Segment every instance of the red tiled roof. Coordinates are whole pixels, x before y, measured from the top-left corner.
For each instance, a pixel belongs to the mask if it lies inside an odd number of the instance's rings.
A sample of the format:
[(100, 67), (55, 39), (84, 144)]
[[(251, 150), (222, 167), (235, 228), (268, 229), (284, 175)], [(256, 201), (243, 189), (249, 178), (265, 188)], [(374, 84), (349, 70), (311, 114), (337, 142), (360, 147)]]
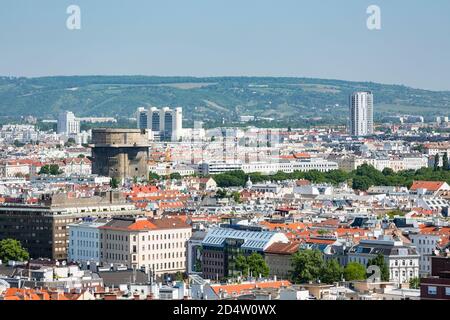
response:
[(157, 229), (157, 226), (156, 226), (148, 220), (139, 220), (129, 226), (128, 227), (127, 229), (135, 231)]
[(287, 255), (292, 254), (298, 251), (299, 244), (291, 242), (289, 243), (284, 243), (278, 242), (280, 243), (274, 243), (265, 250), (266, 253), (279, 254), (285, 254)]
[(438, 181), (414, 181), (410, 189), (411, 190), (415, 191), (419, 189), (425, 189), (429, 191), (436, 191), (440, 189), (444, 184), (446, 182)]
[(251, 290), (259, 288), (275, 288), (288, 287), (292, 284), (288, 281), (268, 281), (270, 282), (252, 283), (245, 284), (225, 285), (213, 285), (212, 288), (217, 295), (221, 292), (225, 292), (229, 295), (236, 294), (240, 294), (245, 292), (249, 292)]

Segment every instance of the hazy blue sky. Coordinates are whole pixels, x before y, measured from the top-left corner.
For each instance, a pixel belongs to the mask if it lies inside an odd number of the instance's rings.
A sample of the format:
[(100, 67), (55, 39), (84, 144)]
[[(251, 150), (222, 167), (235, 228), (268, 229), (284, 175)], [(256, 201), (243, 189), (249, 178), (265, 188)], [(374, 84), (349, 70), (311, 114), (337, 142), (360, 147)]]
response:
[[(429, 89), (450, 89), (450, 0), (186, 0), (0, 0), (0, 75), (27, 76), (62, 75), (119, 74), (216, 76), (227, 75), (286, 76), (316, 77), (349, 80), (360, 80), (400, 84)], [(366, 26), (366, 8), (372, 4), (380, 5), (382, 12), (382, 31), (369, 31)], [(66, 29), (66, 8), (73, 3), (81, 7), (82, 29), (77, 32)]]

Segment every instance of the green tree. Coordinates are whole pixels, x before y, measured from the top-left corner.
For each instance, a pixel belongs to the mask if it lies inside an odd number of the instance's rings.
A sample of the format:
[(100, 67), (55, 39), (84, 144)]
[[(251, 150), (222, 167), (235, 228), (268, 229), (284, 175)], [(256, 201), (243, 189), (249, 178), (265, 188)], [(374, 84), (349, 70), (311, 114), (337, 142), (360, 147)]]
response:
[(439, 170), (440, 156), (438, 152), (435, 156), (434, 161), (434, 171), (438, 171)]
[(117, 178), (111, 178), (110, 183), (110, 187), (113, 189), (117, 189), (119, 186), (119, 182)]
[(442, 165), (443, 170), (448, 170), (450, 169), (449, 162), (448, 154), (445, 152), (443, 156), (443, 167)]
[(340, 281), (342, 278), (343, 273), (343, 269), (340, 265), (338, 261), (336, 259), (333, 259), (329, 260), (325, 263), (321, 272), (320, 278), (321, 282), (329, 284)]
[(291, 277), (294, 282), (298, 284), (301, 283), (305, 283), (311, 281), (317, 281), (320, 277), (324, 264), (323, 257), (322, 253), (318, 250), (311, 250), (301, 250), (295, 253), (292, 257), (292, 266)]
[(378, 266), (380, 268), (381, 278), (382, 281), (389, 281), (390, 276), (389, 274), (389, 270), (384, 258), (384, 257), (380, 252), (376, 257), (368, 261), (367, 267), (374, 265)]
[(70, 147), (76, 145), (76, 142), (74, 138), (69, 138), (67, 142), (65, 144), (66, 147)]
[(45, 165), (41, 167), (39, 173), (39, 175), (44, 174), (49, 174), (50, 170), (49, 171), (49, 166), (47, 165)]
[(49, 168), (49, 174), (52, 175), (56, 175), (54, 176), (61, 174), (62, 172), (57, 164), (51, 164)]
[(54, 176), (59, 175), (63, 172), (62, 171), (57, 164), (52, 164), (48, 165), (45, 165), (40, 169), (39, 174), (54, 175)]
[(247, 257), (247, 263), (251, 273), (254, 277), (258, 277), (260, 276), (266, 279), (269, 275), (269, 268), (262, 255), (257, 253), (252, 253), (251, 255)]
[(15, 140), (13, 143), (15, 147), (23, 147), (25, 144), (19, 141), (20, 140)]
[(365, 266), (359, 263), (355, 262), (349, 262), (344, 269), (344, 279), (347, 281), (359, 280), (363, 280), (367, 278), (366, 270)]
[(181, 272), (177, 272), (175, 275), (175, 281), (180, 282), (184, 281), (184, 274)]
[(236, 257), (235, 262), (235, 270), (241, 272), (243, 276), (249, 276), (250, 274), (255, 277), (259, 277), (260, 275), (263, 277), (269, 277), (269, 268), (262, 255), (253, 252), (250, 256), (246, 257), (241, 254)]
[(392, 210), (388, 212), (387, 211), (387, 215), (388, 215), (390, 219), (392, 219), (396, 216), (401, 216), (401, 217), (405, 216), (405, 212), (402, 211), (398, 209), (394, 210)]
[(149, 181), (160, 180), (160, 176), (157, 174), (153, 172), (150, 172), (149, 175)]
[(382, 174), (385, 176), (390, 176), (395, 175), (395, 171), (394, 173), (393, 169), (387, 167), (383, 169)]
[(175, 180), (181, 180), (182, 178), (181, 174), (177, 172), (173, 173), (170, 174), (170, 179)]
[(235, 267), (236, 271), (240, 271), (241, 272), (243, 276), (248, 276), (248, 269), (249, 269), (246, 257), (244, 255), (240, 254), (235, 259)]
[(324, 179), (328, 182), (333, 183), (331, 184), (337, 185), (341, 183), (346, 182), (349, 178), (349, 174), (346, 172), (340, 169), (336, 170), (333, 170), (328, 172), (324, 175)]
[(196, 272), (202, 272), (202, 267), (201, 260), (197, 259), (195, 263), (195, 264), (194, 268)]
[(239, 192), (237, 191), (236, 191), (232, 193), (232, 197), (233, 199), (236, 203), (240, 203), (241, 201), (241, 196)]
[(374, 185), (373, 181), (368, 177), (364, 176), (357, 176), (353, 178), (352, 187), (355, 190), (367, 191), (370, 187)]
[(419, 289), (420, 285), (420, 278), (416, 277), (411, 279), (410, 278), (409, 285), (410, 289)]
[(29, 254), (26, 249), (24, 249), (19, 241), (12, 239), (5, 239), (0, 241), (0, 258), (3, 262), (14, 261), (25, 261), (29, 259)]
[(228, 194), (226, 190), (224, 189), (220, 189), (216, 191), (216, 198), (221, 199), (227, 198)]

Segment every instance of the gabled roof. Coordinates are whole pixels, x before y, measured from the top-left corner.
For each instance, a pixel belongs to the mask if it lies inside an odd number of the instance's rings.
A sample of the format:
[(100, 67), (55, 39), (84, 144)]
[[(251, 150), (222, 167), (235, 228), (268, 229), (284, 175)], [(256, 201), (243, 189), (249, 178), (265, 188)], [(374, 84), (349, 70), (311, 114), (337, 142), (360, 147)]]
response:
[(415, 191), (416, 191), (419, 189), (425, 189), (429, 191), (437, 191), (446, 183), (442, 181), (414, 181), (412, 186), (411, 186), (410, 190)]
[(294, 242), (286, 243), (276, 242), (278, 243), (274, 243), (268, 247), (265, 251), (265, 253), (279, 254), (283, 254), (288, 255), (293, 254), (298, 251), (299, 245), (298, 243), (292, 243)]
[(178, 218), (165, 218), (161, 219), (139, 219), (135, 220), (121, 219), (114, 219), (109, 222), (103, 226), (99, 227), (99, 229), (103, 229), (121, 231), (141, 231), (163, 229), (168, 229), (191, 228), (188, 224), (182, 220)]

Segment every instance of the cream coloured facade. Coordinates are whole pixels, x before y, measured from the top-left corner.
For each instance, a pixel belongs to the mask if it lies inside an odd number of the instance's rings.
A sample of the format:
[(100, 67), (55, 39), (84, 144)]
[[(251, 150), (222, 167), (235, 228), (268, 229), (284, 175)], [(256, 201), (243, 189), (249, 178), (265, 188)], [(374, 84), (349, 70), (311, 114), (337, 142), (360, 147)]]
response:
[(152, 270), (156, 275), (160, 275), (168, 273), (185, 272), (187, 259), (187, 242), (190, 237), (192, 232), (191, 227), (179, 219), (154, 219), (141, 218), (137, 219), (115, 219), (104, 226), (100, 228), (101, 248), (101, 261), (104, 265), (113, 264), (120, 264), (125, 265), (130, 268), (143, 268)]
[(428, 167), (428, 158), (421, 156), (417, 156), (415, 157), (401, 157), (379, 158), (368, 158), (348, 157), (341, 159), (336, 160), (339, 164), (339, 168), (346, 171), (351, 171), (356, 169), (363, 164), (367, 164), (372, 166), (376, 168), (377, 170), (382, 171), (386, 168), (389, 168), (396, 172), (407, 170), (418, 170), (425, 167)]

